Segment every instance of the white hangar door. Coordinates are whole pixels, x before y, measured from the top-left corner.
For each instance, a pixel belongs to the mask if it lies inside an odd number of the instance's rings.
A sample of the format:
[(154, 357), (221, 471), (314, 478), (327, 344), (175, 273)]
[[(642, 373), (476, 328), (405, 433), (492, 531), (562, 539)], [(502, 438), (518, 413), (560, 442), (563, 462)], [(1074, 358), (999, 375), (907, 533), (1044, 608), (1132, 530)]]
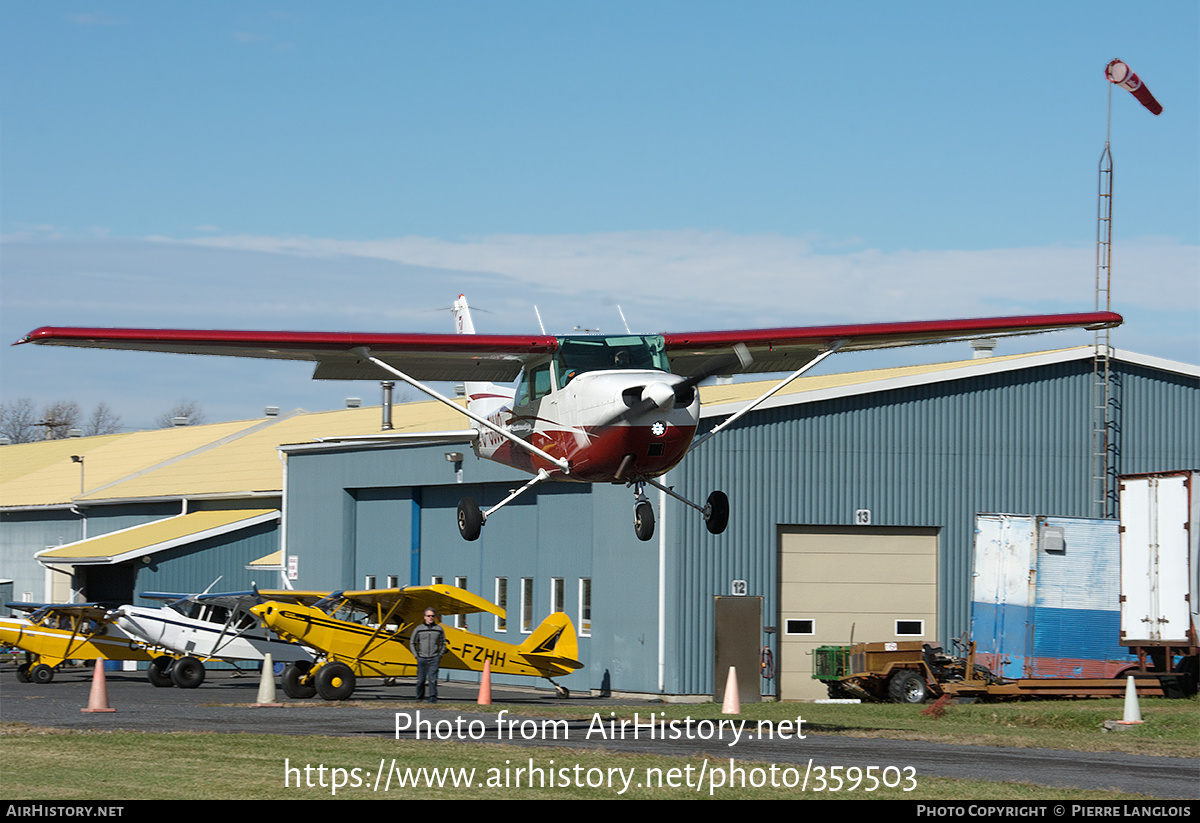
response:
[(813, 650), (823, 645), (846, 645), (853, 642), (912, 640), (937, 641), (938, 529), (932, 528), (780, 526), (779, 531), (779, 565), (778, 686), (780, 699), (795, 700), (827, 697), (825, 683), (813, 679)]

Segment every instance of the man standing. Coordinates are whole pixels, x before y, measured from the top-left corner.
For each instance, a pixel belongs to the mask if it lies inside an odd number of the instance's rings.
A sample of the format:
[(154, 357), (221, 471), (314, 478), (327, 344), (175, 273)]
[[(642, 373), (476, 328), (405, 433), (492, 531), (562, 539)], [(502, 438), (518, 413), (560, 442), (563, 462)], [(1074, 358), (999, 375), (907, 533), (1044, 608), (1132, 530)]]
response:
[(410, 640), (410, 647), (417, 661), (417, 689), (416, 698), (418, 702), (424, 701), (428, 684), (429, 703), (437, 703), (437, 680), (440, 660), (446, 649), (445, 632), (437, 622), (434, 608), (427, 608), (424, 613), (424, 622), (413, 631)]

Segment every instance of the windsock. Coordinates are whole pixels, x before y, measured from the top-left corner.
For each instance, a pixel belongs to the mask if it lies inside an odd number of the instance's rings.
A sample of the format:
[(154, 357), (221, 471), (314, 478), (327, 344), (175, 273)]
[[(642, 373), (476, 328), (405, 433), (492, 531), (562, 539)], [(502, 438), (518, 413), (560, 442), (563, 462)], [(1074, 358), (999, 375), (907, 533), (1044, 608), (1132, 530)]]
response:
[(1130, 91), (1152, 114), (1157, 115), (1161, 113), (1163, 108), (1140, 79), (1137, 74), (1133, 73), (1128, 65), (1119, 59), (1115, 59), (1107, 65), (1105, 72), (1107, 78), (1113, 83)]

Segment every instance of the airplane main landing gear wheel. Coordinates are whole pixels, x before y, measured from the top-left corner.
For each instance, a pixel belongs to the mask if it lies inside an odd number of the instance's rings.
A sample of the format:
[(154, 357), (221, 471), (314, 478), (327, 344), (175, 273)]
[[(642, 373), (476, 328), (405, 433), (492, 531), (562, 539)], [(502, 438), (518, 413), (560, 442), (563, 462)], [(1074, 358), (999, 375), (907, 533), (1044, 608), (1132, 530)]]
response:
[(29, 679), (36, 684), (42, 685), (50, 683), (53, 679), (55, 673), (54, 668), (46, 664), (38, 664), (30, 668), (28, 672)]
[(314, 678), (317, 693), (325, 700), (345, 700), (353, 693), (356, 683), (355, 675), (348, 665), (338, 662), (331, 662), (320, 668)]
[(724, 532), (728, 524), (729, 516), (729, 503), (727, 495), (720, 491), (714, 491), (708, 497), (704, 511), (705, 524), (709, 532), (716, 535)]
[(193, 656), (185, 656), (176, 661), (170, 670), (171, 679), (179, 687), (185, 689), (198, 688), (204, 681), (206, 672), (202, 662)]
[(161, 655), (152, 660), (147, 669), (147, 677), (153, 686), (162, 688), (165, 687), (171, 687), (175, 685), (169, 671), (174, 659), (166, 655)]
[(478, 540), (483, 523), (483, 516), (476, 501), (472, 498), (467, 497), (459, 501), (457, 512), (457, 520), (461, 536), (468, 541)]
[(634, 526), (636, 535), (640, 541), (648, 541), (653, 537), (655, 526), (655, 519), (653, 509), (651, 505), (648, 501), (642, 500), (635, 503), (635, 509)]
[(303, 682), (304, 678), (312, 668), (311, 662), (305, 661), (297, 661), (287, 665), (283, 671), (282, 680), (283, 690), (288, 697), (294, 699), (306, 699), (314, 697), (317, 690), (311, 680)]

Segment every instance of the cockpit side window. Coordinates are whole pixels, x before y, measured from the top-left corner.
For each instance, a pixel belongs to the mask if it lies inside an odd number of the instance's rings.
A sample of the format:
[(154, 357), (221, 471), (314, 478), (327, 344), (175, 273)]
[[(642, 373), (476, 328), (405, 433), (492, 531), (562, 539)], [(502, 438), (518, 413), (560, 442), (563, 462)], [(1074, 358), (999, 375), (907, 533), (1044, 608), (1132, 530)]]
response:
[(552, 371), (552, 364), (549, 360), (529, 368), (523, 373), (517, 388), (514, 399), (514, 404), (520, 406), (536, 402), (553, 390)]

